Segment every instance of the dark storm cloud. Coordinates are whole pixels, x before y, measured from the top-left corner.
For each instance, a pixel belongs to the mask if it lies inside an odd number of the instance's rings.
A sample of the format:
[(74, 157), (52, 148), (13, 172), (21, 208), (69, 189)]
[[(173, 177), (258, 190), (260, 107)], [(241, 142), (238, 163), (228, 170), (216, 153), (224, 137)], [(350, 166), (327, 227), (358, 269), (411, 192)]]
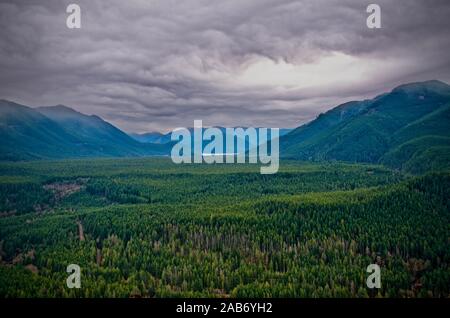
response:
[[(450, 5), (448, 0), (375, 1), (345, 0), (316, 0), (300, 1), (278, 0), (187, 0), (181, 1), (57, 0), (33, 1), (0, 1), (0, 97), (30, 105), (66, 104), (82, 112), (99, 115), (128, 131), (166, 130), (182, 126), (192, 126), (194, 119), (202, 119), (205, 125), (293, 127), (342, 102), (372, 96), (405, 82), (432, 79), (450, 80), (450, 21)], [(372, 31), (366, 27), (366, 6), (373, 1), (382, 7), (382, 29)], [(65, 25), (67, 4), (78, 3), (82, 10), (82, 29), (69, 31)]]

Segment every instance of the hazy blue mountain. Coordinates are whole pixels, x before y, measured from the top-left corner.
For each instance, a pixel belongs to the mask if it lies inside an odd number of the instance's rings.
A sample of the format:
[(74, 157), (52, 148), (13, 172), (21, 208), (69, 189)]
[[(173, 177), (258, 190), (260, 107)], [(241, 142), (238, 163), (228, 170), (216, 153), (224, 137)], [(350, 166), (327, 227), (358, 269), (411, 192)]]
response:
[[(158, 132), (149, 132), (151, 133), (137, 134), (130, 134), (131, 137), (140, 142), (147, 143), (166, 144), (171, 142), (171, 132), (166, 134), (162, 134)], [(223, 152), (226, 153), (225, 144), (227, 139), (231, 138), (231, 135), (227, 134), (225, 127), (215, 127), (220, 129), (224, 137), (224, 147)], [(279, 133), (280, 136), (283, 136), (292, 131), (292, 129), (280, 128)], [(246, 150), (258, 146), (254, 143), (250, 143), (246, 141)], [(187, 128), (190, 132), (193, 138), (194, 128)], [(258, 135), (260, 128), (255, 128)], [(239, 127), (245, 130), (249, 127)], [(202, 144), (205, 145), (210, 142), (207, 141)], [(232, 128), (238, 128), (237, 126)], [(206, 129), (204, 127), (203, 131)]]
[(65, 106), (57, 105), (59, 106), (35, 108), (39, 112), (60, 125), (67, 132), (82, 142), (79, 146), (86, 149), (90, 152), (97, 153), (105, 153), (112, 156), (136, 156), (145, 154), (142, 148), (142, 145), (117, 128), (101, 119), (100, 117), (94, 115), (90, 116), (79, 113)]
[(164, 134), (157, 132), (151, 132), (147, 133), (140, 134), (134, 133), (130, 133), (130, 136), (137, 141), (144, 143), (165, 144), (171, 142), (171, 133)]
[(448, 142), (446, 138), (450, 137), (448, 109), (450, 102), (450, 86), (440, 81), (428, 81), (403, 85), (387, 93), (370, 100), (350, 102), (339, 106), (319, 116), (311, 122), (298, 128), (281, 138), (280, 145), (283, 156), (305, 160), (340, 160), (354, 162), (367, 162), (374, 163), (379, 162), (412, 171), (413, 170), (423, 170), (415, 164), (413, 169), (410, 160), (415, 158), (434, 161), (435, 157), (441, 161), (433, 167), (450, 167), (447, 161), (441, 162), (444, 157), (448, 158)]
[(45, 158), (62, 158), (66, 154), (71, 155), (75, 154), (73, 145), (79, 142), (77, 138), (69, 134), (60, 126), (55, 122), (31, 108), (7, 101), (0, 100), (0, 138), (2, 141), (0, 144), (0, 160), (15, 160)]
[[(314, 120), (293, 130), (280, 129), (280, 150), (283, 157), (305, 160), (335, 160), (355, 162), (381, 163), (399, 169), (415, 173), (431, 170), (450, 169), (450, 86), (438, 80), (402, 85), (389, 92), (369, 100), (348, 102), (320, 115)], [(151, 133), (131, 136), (94, 115), (90, 116), (82, 114), (62, 105), (50, 107), (32, 108), (7, 101), (0, 100), (0, 160), (17, 160), (49, 158), (107, 157), (122, 157), (156, 155), (168, 155), (174, 142), (170, 141), (171, 134)], [(226, 140), (230, 138), (223, 127), (217, 127), (222, 131)], [(246, 143), (246, 149), (258, 146)]]
[(62, 105), (51, 107), (31, 108), (11, 102), (2, 100), (0, 104), (0, 138), (2, 138), (0, 160), (14, 160), (56, 158), (97, 157), (116, 157), (153, 155), (170, 153), (167, 146), (139, 143), (117, 128), (96, 116), (87, 116)]

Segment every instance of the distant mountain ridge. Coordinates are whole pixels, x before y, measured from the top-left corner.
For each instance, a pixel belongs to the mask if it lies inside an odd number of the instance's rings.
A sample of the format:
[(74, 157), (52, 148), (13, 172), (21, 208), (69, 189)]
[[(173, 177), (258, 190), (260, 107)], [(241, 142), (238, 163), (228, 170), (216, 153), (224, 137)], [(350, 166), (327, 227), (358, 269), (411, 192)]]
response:
[(285, 157), (306, 160), (335, 160), (355, 162), (382, 163), (396, 168), (414, 172), (445, 168), (450, 168), (449, 144), (450, 132), (449, 108), (450, 104), (450, 86), (442, 82), (434, 80), (425, 82), (405, 84), (395, 88), (390, 92), (378, 96), (371, 100), (355, 101), (340, 105), (323, 114), (319, 115), (316, 119), (295, 129), (280, 139), (281, 154)]
[[(157, 132), (148, 132), (150, 133), (138, 134), (132, 133), (129, 135), (139, 142), (150, 143), (163, 144), (171, 142), (171, 132), (164, 134)], [(279, 136), (283, 136), (292, 131), (292, 129), (280, 128), (279, 131)], [(219, 128), (226, 139), (227, 136), (225, 127), (215, 126), (215, 128)], [(243, 128), (245, 131), (248, 127), (235, 126), (237, 127), (229, 127), (232, 128)], [(194, 128), (186, 128), (190, 131), (191, 135), (194, 133)], [(261, 127), (254, 128), (258, 134)], [(204, 126), (203, 130), (207, 128)], [(257, 145), (252, 145), (253, 147)]]
[(171, 140), (171, 133), (163, 134), (159, 132), (147, 132), (149, 133), (144, 133), (140, 134), (136, 133), (130, 133), (129, 135), (134, 139), (142, 143), (148, 143), (165, 144), (170, 142)]
[[(435, 80), (396, 86), (392, 91), (367, 100), (347, 102), (319, 115), (315, 120), (292, 130), (280, 129), (280, 155), (284, 158), (318, 161), (339, 161), (383, 164), (398, 169), (413, 173), (420, 173), (427, 171), (450, 169), (450, 85)], [(0, 99), (0, 160), (22, 160), (97, 157), (131, 157), (157, 155), (169, 155), (174, 142), (170, 140), (171, 133), (165, 134), (158, 133), (136, 134), (129, 135), (95, 115), (89, 116), (62, 105), (33, 108)], [(247, 149), (256, 146), (246, 143)], [(218, 127), (224, 132), (226, 128)], [(230, 138), (224, 134), (225, 139)]]
[(68, 107), (62, 105), (47, 107), (32, 108), (1, 99), (0, 104), (0, 137), (2, 141), (0, 148), (0, 160), (22, 160), (45, 159), (94, 157), (130, 157), (152, 155), (167, 155), (169, 146), (139, 143), (117, 128), (94, 115), (90, 116), (82, 114)]

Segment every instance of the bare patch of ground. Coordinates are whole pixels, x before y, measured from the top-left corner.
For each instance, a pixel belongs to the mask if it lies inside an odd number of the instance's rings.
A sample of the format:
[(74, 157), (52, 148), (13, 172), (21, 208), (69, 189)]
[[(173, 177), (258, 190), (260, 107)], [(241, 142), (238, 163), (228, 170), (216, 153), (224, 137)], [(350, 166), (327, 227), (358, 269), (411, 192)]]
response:
[(25, 260), (31, 260), (31, 261), (35, 259), (35, 250), (33, 249), (25, 253), (20, 253), (13, 258), (12, 263), (14, 265), (18, 264), (22, 264)]
[(49, 190), (53, 192), (55, 196), (55, 199), (58, 201), (67, 196), (76, 192), (80, 191), (82, 185), (77, 183), (69, 183), (63, 182), (61, 183), (55, 183), (44, 185), (44, 190)]
[(5, 217), (14, 216), (16, 214), (16, 210), (12, 210), (14, 211), (0, 211), (0, 218)]
[(97, 251), (96, 256), (96, 262), (98, 266), (101, 266), (102, 260), (102, 253), (101, 249), (97, 248), (96, 253)]
[(3, 262), (3, 259), (6, 255), (3, 250), (3, 245), (4, 241), (2, 239), (0, 242), (0, 264), (4, 263)]
[(85, 240), (83, 227), (81, 221), (77, 221), (78, 226), (79, 236), (80, 241), (84, 241)]
[(33, 273), (38, 274), (39, 270), (38, 269), (35, 265), (31, 264), (29, 264), (24, 267), (29, 270)]

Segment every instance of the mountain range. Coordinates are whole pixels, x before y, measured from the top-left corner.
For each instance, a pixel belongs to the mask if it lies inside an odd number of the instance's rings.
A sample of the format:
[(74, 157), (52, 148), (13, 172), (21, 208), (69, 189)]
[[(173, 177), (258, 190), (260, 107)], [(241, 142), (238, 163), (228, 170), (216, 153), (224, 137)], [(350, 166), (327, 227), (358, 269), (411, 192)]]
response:
[(281, 154), (285, 157), (305, 160), (324, 161), (335, 160), (353, 162), (381, 163), (396, 168), (416, 173), (450, 167), (450, 86), (442, 82), (434, 80), (424, 82), (407, 84), (397, 87), (390, 92), (378, 96), (369, 100), (349, 102), (338, 106), (325, 113), (320, 115), (314, 120), (297, 128), (285, 136), (281, 137), (280, 144)]
[(140, 133), (142, 134), (134, 133), (130, 133), (130, 136), (137, 141), (141, 142), (142, 143), (148, 143), (165, 144), (170, 142), (171, 140), (171, 133), (167, 133), (165, 134), (158, 132), (149, 132), (147, 133)]
[[(149, 132), (151, 133), (137, 134), (130, 134), (133, 138), (140, 142), (147, 143), (165, 144), (171, 142), (171, 132), (166, 134), (162, 134), (158, 132)], [(224, 147), (221, 152), (226, 153), (226, 141), (230, 138), (234, 137), (234, 134), (228, 133), (225, 127), (216, 127), (221, 131), (224, 138)], [(245, 148), (248, 149), (254, 148), (263, 142), (267, 142), (260, 140), (255, 143), (247, 139), (245, 142)], [(289, 133), (292, 129), (281, 128), (279, 131), (279, 136), (283, 136)], [(193, 136), (194, 134), (194, 128), (188, 128), (191, 134), (192, 142), (194, 142)], [(261, 127), (254, 128), (258, 137)], [(246, 130), (248, 127), (237, 126), (239, 127), (231, 127), (235, 129), (240, 128)], [(207, 141), (203, 141), (203, 147), (209, 142)], [(237, 151), (237, 146), (235, 146), (235, 151)], [(204, 132), (206, 128), (203, 128), (202, 131)], [(240, 139), (240, 136), (235, 138)]]
[[(392, 91), (367, 100), (349, 102), (338, 106), (320, 115), (315, 119), (294, 129), (280, 129), (280, 151), (283, 158), (318, 161), (335, 161), (378, 163), (413, 173), (450, 168), (450, 85), (436, 80), (417, 83), (410, 83), (396, 87)], [(20, 160), (98, 157), (135, 157), (157, 155), (168, 155), (173, 144), (170, 140), (170, 133), (162, 134), (157, 132), (129, 135), (95, 115), (88, 116), (63, 105), (33, 108), (0, 99), (0, 160)]]
[(0, 145), (0, 160), (22, 160), (97, 157), (131, 157), (151, 155), (164, 155), (168, 153), (170, 145), (144, 144), (138, 142), (119, 129), (94, 115), (88, 116), (62, 105), (47, 107), (31, 108), (8, 101), (0, 100), (0, 137), (2, 141)]

